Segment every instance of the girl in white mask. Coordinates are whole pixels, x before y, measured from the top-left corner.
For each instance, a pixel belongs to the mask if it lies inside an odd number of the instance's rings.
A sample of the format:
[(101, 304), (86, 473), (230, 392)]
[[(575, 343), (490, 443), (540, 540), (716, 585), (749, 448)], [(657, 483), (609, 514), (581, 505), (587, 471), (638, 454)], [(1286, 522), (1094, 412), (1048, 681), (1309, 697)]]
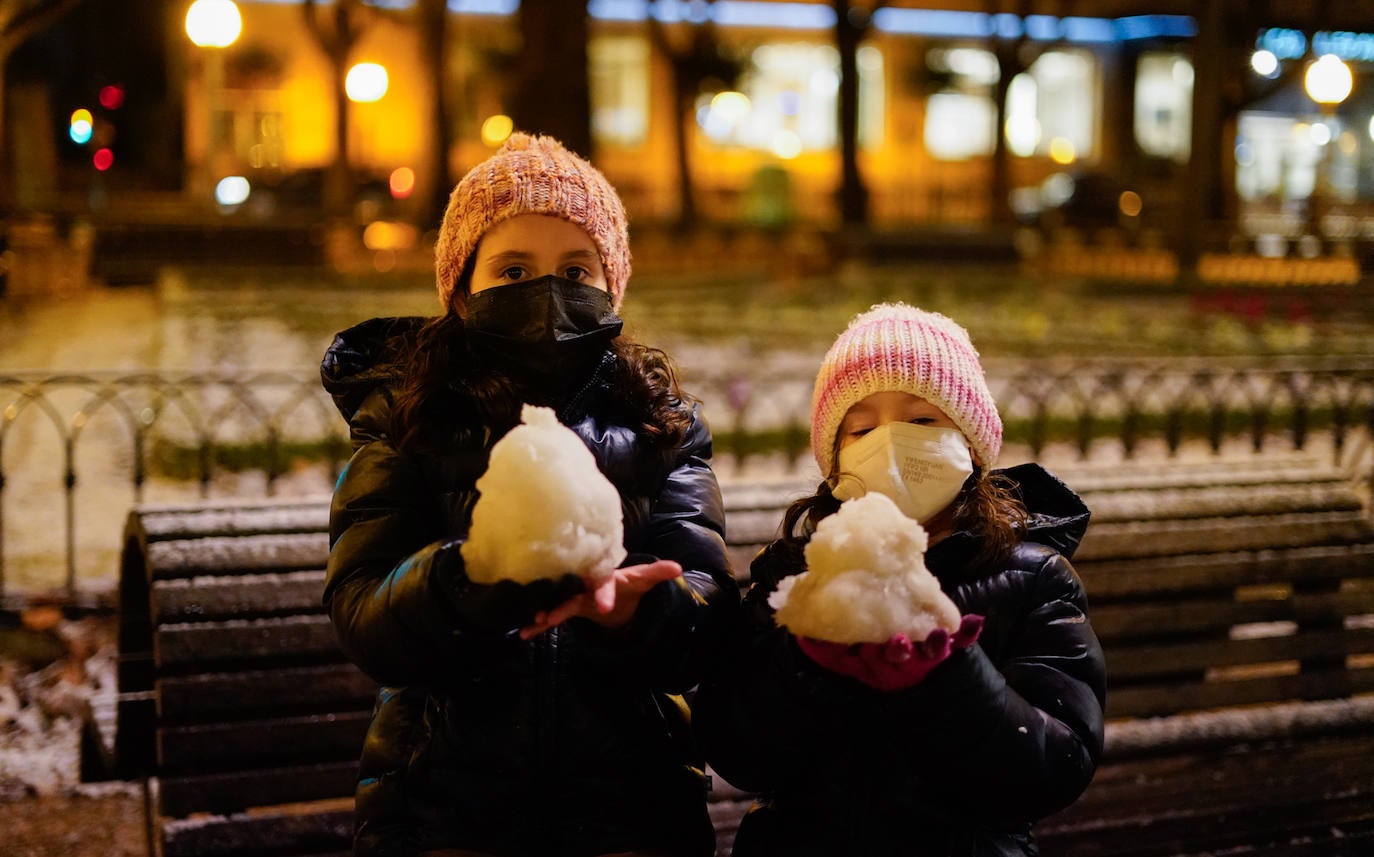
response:
[[(856, 317), (830, 348), (818, 374), (812, 401), (812, 448), (825, 479), (815, 494), (797, 501), (784, 517), (783, 536), (755, 558), (735, 654), (701, 685), (694, 703), (694, 721), (714, 771), (734, 786), (761, 795), (736, 836), (733, 857), (863, 854), (867, 857), (1034, 854), (1031, 824), (1073, 802), (1089, 784), (1102, 749), (1105, 672), (1101, 649), (1088, 621), (1085, 593), (1069, 559), (1087, 527), (1088, 511), (1070, 489), (1035, 464), (994, 471), (1003, 427), (968, 332), (947, 317), (901, 304), (882, 304)], [(872, 643), (817, 648), (778, 625), (768, 599), (783, 578), (807, 571), (804, 549), (820, 521), (838, 511), (843, 501), (870, 492), (883, 493), (929, 533), (924, 563), (963, 616), (983, 617), (982, 631), (937, 651)]]

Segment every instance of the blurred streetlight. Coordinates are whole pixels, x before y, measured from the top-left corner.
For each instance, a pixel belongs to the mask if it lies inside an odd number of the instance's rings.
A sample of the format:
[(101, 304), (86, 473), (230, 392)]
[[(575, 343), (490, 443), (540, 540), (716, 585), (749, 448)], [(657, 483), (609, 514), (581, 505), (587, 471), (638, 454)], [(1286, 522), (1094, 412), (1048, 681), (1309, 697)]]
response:
[(207, 122), (206, 149), (199, 176), (201, 187), (211, 187), (216, 180), (215, 168), (223, 141), (219, 117), (223, 109), (223, 62), (222, 49), (229, 47), (237, 40), (242, 30), (242, 17), (236, 4), (231, 0), (196, 0), (189, 6), (185, 20), (185, 31), (191, 42), (198, 47), (207, 49), (204, 79)]
[(1353, 76), (1349, 66), (1334, 54), (1325, 54), (1311, 64), (1306, 71), (1304, 79), (1305, 90), (1312, 99), (1324, 107), (1334, 107), (1344, 101), (1351, 93), (1353, 86)]
[(1320, 108), (1326, 133), (1318, 143), (1321, 148), (1316, 165), (1313, 190), (1309, 199), (1308, 212), (1309, 227), (1319, 241), (1325, 238), (1323, 223), (1330, 181), (1330, 139), (1335, 136), (1330, 126), (1336, 123), (1336, 109), (1350, 94), (1353, 88), (1353, 75), (1349, 66), (1334, 54), (1325, 54), (1310, 64), (1304, 76), (1304, 86), (1307, 93)]
[(185, 21), (185, 28), (188, 36), (194, 44), (200, 47), (221, 48), (231, 45), (240, 35), (242, 27), (242, 19), (239, 11), (233, 0), (195, 0), (188, 9)]
[(350, 101), (357, 103), (370, 103), (378, 101), (386, 94), (389, 84), (388, 73), (384, 66), (374, 63), (358, 63), (351, 67), (345, 76), (345, 92)]

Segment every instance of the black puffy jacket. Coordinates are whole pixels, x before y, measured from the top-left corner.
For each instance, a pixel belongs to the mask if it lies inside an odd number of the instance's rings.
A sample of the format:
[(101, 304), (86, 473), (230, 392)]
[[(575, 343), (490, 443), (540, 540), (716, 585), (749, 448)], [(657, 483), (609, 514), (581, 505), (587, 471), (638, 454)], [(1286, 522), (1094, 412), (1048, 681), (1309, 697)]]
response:
[(710, 433), (696, 418), (678, 449), (651, 450), (618, 418), (614, 391), (605, 377), (614, 359), (609, 353), (586, 388), (560, 407), (560, 418), (580, 436), (622, 496), (626, 548), (632, 553), (676, 560), (685, 574), (646, 593), (629, 625), (613, 633), (578, 618), (525, 643), (513, 626), (494, 628), (469, 624), (472, 602), (492, 591), (467, 580), (459, 551), (493, 438), (480, 426), (456, 426), (442, 454), (401, 453), (387, 435), (398, 353), (422, 319), (375, 319), (339, 334), (325, 356), (321, 377), (350, 426), (355, 452), (338, 480), (331, 510), (331, 547), (324, 598), (345, 653), (383, 686), (363, 751), (356, 805), (356, 854), (412, 854), (454, 847), (498, 855), (593, 855), (637, 849), (693, 857), (713, 854), (703, 772), (678, 694), (693, 686), (739, 599), (726, 559), (719, 488), (709, 465)]
[(970, 535), (957, 533), (930, 547), (925, 561), (962, 613), (982, 614), (987, 620), (978, 644), (954, 654), (913, 688), (884, 693), (818, 667), (803, 654), (789, 633), (775, 625), (767, 598), (782, 577), (806, 570), (801, 550), (780, 541), (766, 548), (752, 564), (753, 579), (735, 644), (739, 653), (701, 686), (693, 705), (694, 719), (709, 762), (727, 782), (761, 796), (739, 828), (733, 856), (982, 857), (1037, 854), (1030, 824), (1072, 803), (1089, 784), (1102, 750), (1105, 679), (1102, 651), (1089, 623), (1084, 588), (1068, 560), (1087, 526), (1088, 511), (1070, 490), (1036, 465), (1024, 465), (1003, 472), (1018, 483), (1033, 517), (1029, 535), (998, 571), (970, 576), (968, 561), (976, 547)]

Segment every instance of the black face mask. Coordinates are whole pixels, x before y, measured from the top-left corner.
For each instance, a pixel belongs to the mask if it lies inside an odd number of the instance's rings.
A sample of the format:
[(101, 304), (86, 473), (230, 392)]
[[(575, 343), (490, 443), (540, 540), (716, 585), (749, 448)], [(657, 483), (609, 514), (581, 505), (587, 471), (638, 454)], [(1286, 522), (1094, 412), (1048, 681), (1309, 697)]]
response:
[(613, 312), (607, 291), (553, 275), (483, 290), (468, 299), (464, 326), (471, 349), (481, 360), (522, 386), (555, 396), (564, 392), (563, 388), (587, 376), (598, 367), (608, 344), (622, 331), (622, 320)]

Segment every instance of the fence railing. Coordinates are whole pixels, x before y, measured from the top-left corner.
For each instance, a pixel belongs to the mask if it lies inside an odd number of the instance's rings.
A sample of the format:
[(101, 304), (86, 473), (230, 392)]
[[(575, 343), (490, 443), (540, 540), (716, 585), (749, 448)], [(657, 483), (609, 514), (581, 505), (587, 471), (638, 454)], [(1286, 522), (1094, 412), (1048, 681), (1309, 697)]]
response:
[[(272, 495), (288, 482), (292, 491), (327, 491), (349, 452), (347, 430), (313, 372), (68, 374), (0, 372), (0, 599), (21, 588), (75, 597), (81, 591), (79, 561), (112, 564), (95, 579), (113, 578), (118, 528), (133, 503), (189, 500), (217, 495)], [(1238, 443), (1257, 454), (1276, 448), (1304, 450), (1319, 433), (1341, 463), (1355, 440), (1367, 449), (1374, 432), (1374, 357), (1279, 361), (1205, 360), (1053, 362), (987, 361), (988, 374), (1005, 422), (1007, 444), (1037, 459), (1052, 445), (1089, 459), (1110, 446), (1111, 455), (1127, 460), (1146, 454), (1174, 455), (1189, 441), (1215, 453)], [(785, 468), (806, 461), (811, 377), (802, 371), (720, 371), (687, 373), (684, 383), (702, 402), (717, 439), (718, 457), (737, 466), (757, 455), (779, 456)], [(100, 533), (88, 533), (87, 519), (99, 519)], [(27, 570), (13, 577), (16, 557)]]

